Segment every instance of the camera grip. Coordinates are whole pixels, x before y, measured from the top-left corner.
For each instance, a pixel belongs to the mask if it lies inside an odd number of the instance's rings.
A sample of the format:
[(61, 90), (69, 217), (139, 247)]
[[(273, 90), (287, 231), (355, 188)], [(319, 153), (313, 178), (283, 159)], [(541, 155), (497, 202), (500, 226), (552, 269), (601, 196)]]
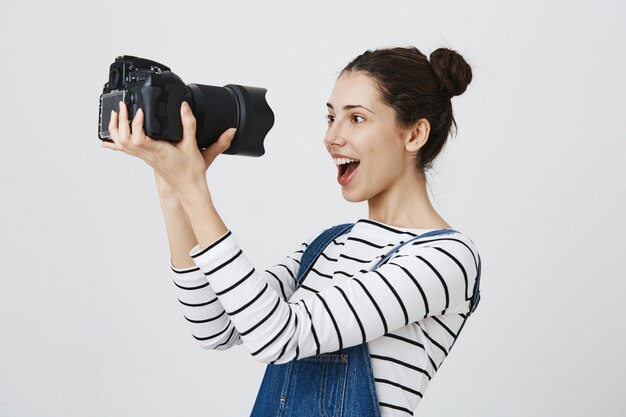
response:
[(183, 130), (180, 114), (180, 108), (185, 96), (187, 90), (185, 86), (173, 85), (167, 85), (163, 87), (152, 85), (144, 85), (141, 90), (141, 98), (137, 100), (137, 105), (143, 109), (145, 117), (144, 122), (144, 130), (147, 136), (156, 139), (161, 139), (176, 142), (181, 141)]

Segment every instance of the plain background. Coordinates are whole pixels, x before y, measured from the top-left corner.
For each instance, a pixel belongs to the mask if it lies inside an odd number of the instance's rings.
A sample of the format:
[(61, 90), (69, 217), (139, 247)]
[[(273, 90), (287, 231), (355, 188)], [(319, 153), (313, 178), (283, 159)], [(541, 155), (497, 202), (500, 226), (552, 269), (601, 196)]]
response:
[(1, 91), (0, 214), (0, 416), (248, 416), (265, 367), (240, 346), (225, 352), (204, 351), (196, 345), (181, 314), (169, 272), (167, 242), (151, 168), (140, 160), (99, 147), (97, 136), (98, 99), (114, 58), (125, 53), (164, 62), (186, 82), (219, 85), (231, 83), (265, 87), (277, 118), (261, 158), (221, 156), (207, 176), (218, 209), (249, 257), (259, 268), (271, 266), (319, 228), (368, 216), (366, 203), (346, 203), (335, 179), (336, 171), (322, 145), (327, 101), (340, 68), (366, 48), (415, 45), (427, 55), (442, 45), (460, 51), (472, 66), (475, 77), (465, 94), (452, 100), (460, 132), (448, 144), (429, 178), (432, 200), (443, 217), (477, 243), (483, 260), (482, 304), (426, 393), (416, 415), (434, 416), (626, 416), (624, 393), (626, 288), (625, 256), (625, 144), (626, 4), (622, 1), (576, 2), (406, 1), (390, 2), (163, 2), (3, 1), (0, 11)]

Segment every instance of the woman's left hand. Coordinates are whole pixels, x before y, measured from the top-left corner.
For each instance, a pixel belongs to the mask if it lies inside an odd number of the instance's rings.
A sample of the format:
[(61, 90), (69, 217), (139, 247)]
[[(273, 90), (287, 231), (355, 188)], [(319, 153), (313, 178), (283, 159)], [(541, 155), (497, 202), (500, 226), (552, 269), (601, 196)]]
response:
[(196, 139), (196, 120), (188, 104), (184, 101), (181, 106), (181, 119), (183, 127), (183, 134), (181, 142), (174, 143), (164, 140), (155, 140), (145, 135), (143, 127), (144, 115), (141, 109), (137, 111), (132, 123), (132, 134), (126, 104), (120, 101), (119, 113), (112, 112), (109, 129), (113, 143), (102, 141), (102, 146), (110, 149), (117, 150), (142, 159), (156, 171), (176, 192), (181, 198), (187, 193), (197, 192), (198, 187), (208, 188), (206, 184), (206, 170), (217, 155), (227, 149), (233, 136), (234, 131), (227, 131), (212, 145), (204, 151), (199, 150)]

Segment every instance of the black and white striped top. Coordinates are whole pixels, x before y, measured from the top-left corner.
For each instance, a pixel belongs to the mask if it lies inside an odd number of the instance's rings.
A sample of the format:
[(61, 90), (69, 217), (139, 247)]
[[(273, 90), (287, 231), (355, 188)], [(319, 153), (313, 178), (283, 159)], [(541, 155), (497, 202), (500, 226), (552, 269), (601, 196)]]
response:
[(172, 268), (178, 296), (193, 336), (203, 348), (222, 350), (243, 343), (257, 361), (282, 363), (367, 342), (383, 417), (412, 415), (433, 376), (448, 354), (467, 315), (477, 272), (478, 253), (475, 244), (462, 232), (420, 239), (403, 247), (390, 261), (374, 271), (368, 270), (396, 244), (433, 229), (409, 229), (393, 227), (367, 219), (359, 219), (350, 232), (334, 240), (317, 260), (296, 291), (295, 280), (303, 251), (319, 232), (277, 264), (266, 270), (257, 270), (243, 253), (231, 231), (202, 251), (197, 245), (189, 252), (198, 267), (182, 269)]

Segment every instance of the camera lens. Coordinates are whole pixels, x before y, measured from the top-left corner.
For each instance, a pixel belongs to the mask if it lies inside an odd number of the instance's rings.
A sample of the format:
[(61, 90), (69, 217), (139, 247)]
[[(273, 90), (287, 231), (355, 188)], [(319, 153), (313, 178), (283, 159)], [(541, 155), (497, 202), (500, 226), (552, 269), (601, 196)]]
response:
[(236, 135), (230, 146), (224, 153), (252, 156), (261, 156), (265, 153), (263, 141), (274, 123), (274, 115), (265, 98), (267, 89), (231, 84), (222, 87), (194, 84), (187, 84), (193, 104), (192, 108), (197, 121), (197, 135), (198, 145), (202, 148), (206, 148), (216, 141), (223, 131), (231, 127), (237, 127)]

